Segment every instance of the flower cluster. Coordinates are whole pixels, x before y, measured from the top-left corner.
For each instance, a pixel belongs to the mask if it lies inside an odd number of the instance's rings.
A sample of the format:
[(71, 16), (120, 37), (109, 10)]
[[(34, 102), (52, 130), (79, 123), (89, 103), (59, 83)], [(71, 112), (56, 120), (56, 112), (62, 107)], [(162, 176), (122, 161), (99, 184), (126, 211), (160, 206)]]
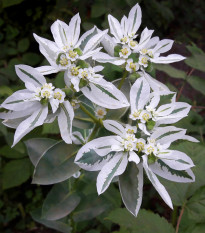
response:
[[(193, 182), (195, 178), (190, 168), (194, 166), (192, 160), (182, 152), (170, 149), (171, 144), (178, 140), (187, 140), (196, 142), (198, 140), (186, 135), (186, 130), (169, 125), (177, 122), (188, 115), (190, 108), (189, 104), (176, 101), (176, 93), (170, 91), (168, 87), (149, 75), (153, 63), (170, 63), (184, 60), (183, 56), (176, 54), (165, 56), (160, 56), (171, 49), (174, 41), (166, 39), (160, 41), (158, 37), (151, 37), (154, 31), (145, 28), (139, 37), (137, 32), (141, 24), (142, 15), (140, 7), (137, 3), (131, 10), (128, 17), (124, 16), (120, 22), (112, 16), (108, 16), (111, 36), (108, 35), (108, 30), (102, 31), (96, 27), (86, 32), (80, 38), (80, 26), (81, 20), (78, 14), (73, 17), (68, 25), (59, 20), (53, 23), (51, 30), (54, 42), (34, 34), (35, 39), (39, 44), (39, 49), (50, 65), (35, 68), (25, 65), (16, 65), (16, 74), (25, 84), (25, 89), (15, 92), (2, 103), (0, 107), (6, 111), (0, 113), (0, 117), (5, 125), (12, 128), (16, 128), (13, 145), (17, 143), (27, 134), (36, 127), (47, 123), (51, 123), (57, 118), (62, 139), (67, 143), (82, 144), (75, 158), (75, 163), (81, 168), (88, 171), (99, 171), (97, 179), (97, 189), (99, 195), (108, 188), (114, 177), (118, 178), (120, 191), (124, 204), (133, 215), (137, 216), (142, 200), (143, 178), (143, 170), (164, 201), (172, 208), (172, 200), (164, 187), (158, 179), (157, 175), (169, 180), (177, 182)], [(77, 116), (79, 109), (91, 118), (89, 122), (95, 124), (93, 130), (86, 139), (77, 131), (73, 133), (73, 121)], [(124, 69), (124, 75), (118, 84), (107, 81), (101, 73), (104, 67), (99, 64), (92, 65), (96, 63), (109, 63), (120, 66)], [(63, 72), (65, 85), (64, 89), (55, 88), (51, 81), (47, 82), (44, 75)], [(127, 113), (127, 124), (109, 118), (109, 111), (122, 109), (123, 114)], [(97, 137), (98, 130), (103, 127), (109, 136)], [(93, 104), (93, 109), (81, 100), (82, 95)], [(121, 87), (125, 81), (129, 83), (129, 90), (121, 91)], [(132, 87), (129, 77), (135, 77)], [(74, 177), (78, 177), (80, 173), (75, 173)]]

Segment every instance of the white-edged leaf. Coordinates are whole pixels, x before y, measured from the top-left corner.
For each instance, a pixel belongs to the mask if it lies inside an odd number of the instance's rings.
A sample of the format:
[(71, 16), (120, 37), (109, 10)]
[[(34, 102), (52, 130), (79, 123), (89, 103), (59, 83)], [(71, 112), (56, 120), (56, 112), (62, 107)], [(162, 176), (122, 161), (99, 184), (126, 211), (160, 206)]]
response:
[(140, 110), (144, 108), (144, 107), (147, 103), (150, 98), (150, 87), (147, 81), (142, 77), (138, 79), (137, 79), (133, 85), (132, 86), (130, 92), (130, 98), (131, 112), (137, 110), (135, 109)]
[(62, 21), (58, 20), (56, 20), (51, 26), (51, 31), (53, 35), (55, 42), (59, 48), (59, 49), (63, 49), (64, 46), (68, 46), (70, 43), (71, 42), (70, 29), (68, 25)]
[(117, 57), (113, 57), (108, 54), (102, 52), (98, 52), (100, 53), (95, 54), (92, 58), (100, 63), (111, 63), (115, 65), (121, 65), (125, 63), (125, 59), (124, 59)]
[(39, 49), (42, 54), (43, 54), (50, 64), (52, 66), (58, 69), (56, 62), (57, 57), (61, 50), (57, 46), (55, 42), (48, 40), (44, 38), (37, 36), (39, 35), (33, 34), (34, 37), (39, 44)]
[(38, 103), (35, 101), (28, 101), (33, 99), (33, 93), (26, 89), (24, 89), (15, 92), (4, 101), (1, 105), (2, 108), (4, 108), (15, 111), (24, 111), (28, 109), (28, 108), (31, 109), (34, 107), (34, 111), (36, 105), (40, 106), (40, 103)]
[(119, 43), (120, 41), (123, 37), (123, 33), (121, 27), (121, 26), (118, 20), (111, 15), (108, 15), (108, 20), (110, 28), (110, 31), (114, 36)]
[(72, 107), (69, 101), (64, 101), (60, 106), (60, 112), (58, 116), (58, 122), (62, 139), (67, 143), (72, 143), (71, 135), (72, 133), (72, 123), (74, 116), (74, 112)]
[(125, 171), (128, 161), (127, 157), (127, 153), (121, 152), (119, 152), (115, 154), (115, 156), (110, 159), (108, 163), (107, 162), (98, 175), (97, 180), (97, 190), (99, 195), (105, 191), (109, 186), (113, 178), (120, 175)]
[(186, 132), (186, 130), (172, 126), (167, 126), (165, 127), (158, 127), (151, 136), (151, 138), (155, 139), (157, 142), (163, 145), (164, 144), (168, 144), (173, 142), (179, 139), (182, 139)]
[(101, 42), (101, 43), (108, 54), (112, 57), (114, 57), (114, 49), (116, 45), (116, 43), (114, 43), (113, 39), (108, 35), (106, 34), (103, 38)]
[(43, 106), (37, 111), (35, 111), (32, 115), (22, 122), (19, 125), (16, 130), (14, 137), (14, 141), (12, 147), (16, 144), (28, 133), (34, 129), (34, 128), (43, 124), (47, 116), (48, 112), (48, 106)]
[(89, 53), (90, 52), (96, 48), (100, 43), (104, 36), (107, 32), (107, 30), (106, 30), (99, 32), (91, 38), (90, 39), (86, 44), (83, 50), (83, 54)]
[(75, 163), (80, 167), (86, 170), (93, 171), (95, 171), (100, 170), (115, 153), (116, 152), (111, 152), (111, 147), (112, 145), (117, 143), (116, 136), (105, 136), (107, 137), (103, 137), (95, 139), (85, 144), (78, 152), (75, 159)]
[(16, 65), (15, 68), (17, 74), (20, 79), (25, 83), (31, 83), (36, 87), (41, 87), (45, 82), (46, 84), (46, 80), (43, 75), (34, 68), (31, 67), (27, 65)]
[(130, 11), (129, 13), (128, 20), (129, 27), (128, 31), (129, 35), (136, 34), (136, 33), (139, 28), (141, 24), (142, 14), (141, 9), (139, 5), (140, 4), (136, 4)]
[(70, 37), (70, 41), (73, 46), (75, 47), (76, 44), (79, 38), (80, 32), (80, 27), (81, 19), (79, 15), (79, 13), (76, 14), (76, 15), (72, 17), (70, 22), (69, 24), (68, 35), (67, 33), (66, 37)]
[(160, 176), (164, 178), (165, 179), (175, 182), (184, 183), (193, 182), (195, 181), (195, 177), (191, 169), (183, 170), (182, 171), (176, 170), (172, 168), (171, 168), (165, 163), (160, 159), (158, 159), (155, 163), (150, 165), (150, 168), (155, 174)]
[(171, 49), (174, 42), (173, 40), (168, 39), (164, 39), (158, 42), (158, 43), (153, 50), (154, 53), (164, 53), (170, 50)]
[(158, 155), (160, 159), (170, 167), (173, 169), (178, 170), (186, 170), (194, 166), (192, 159), (183, 152), (176, 150), (169, 150), (168, 153), (161, 153)]
[(129, 106), (129, 104), (124, 94), (119, 90), (112, 84), (110, 82), (109, 86), (101, 86), (100, 84), (96, 84), (90, 83), (89, 86), (85, 87), (81, 89), (84, 95), (90, 100), (98, 105), (109, 109), (113, 109), (122, 108), (128, 106)]
[(93, 38), (92, 37), (98, 33), (98, 31), (97, 27), (94, 26), (93, 28), (83, 34), (80, 38), (76, 46), (76, 47), (80, 47), (81, 50), (85, 50), (84, 49), (89, 40)]
[(157, 191), (168, 206), (173, 209), (173, 207), (171, 199), (168, 193), (163, 185), (161, 184), (156, 176), (148, 166), (147, 161), (147, 156), (143, 155), (145, 156), (142, 156), (143, 160), (143, 166), (148, 177), (151, 182)]
[(142, 202), (143, 186), (143, 168), (142, 164), (136, 165), (136, 164), (132, 162), (130, 163), (129, 163), (124, 173), (120, 176), (119, 177), (119, 186), (122, 199), (127, 209), (135, 216), (137, 216), (139, 210)]
[(59, 71), (58, 69), (52, 66), (41, 66), (34, 69), (38, 70), (37, 71), (44, 75), (46, 75), (56, 73)]
[(125, 129), (121, 124), (116, 121), (112, 120), (104, 120), (103, 123), (104, 127), (108, 130), (118, 135), (123, 136), (125, 133)]
[(185, 59), (186, 59), (186, 58), (180, 55), (176, 54), (173, 54), (169, 55), (166, 57), (161, 56), (156, 58), (150, 59), (153, 63), (161, 64), (165, 64), (177, 62), (181, 61)]

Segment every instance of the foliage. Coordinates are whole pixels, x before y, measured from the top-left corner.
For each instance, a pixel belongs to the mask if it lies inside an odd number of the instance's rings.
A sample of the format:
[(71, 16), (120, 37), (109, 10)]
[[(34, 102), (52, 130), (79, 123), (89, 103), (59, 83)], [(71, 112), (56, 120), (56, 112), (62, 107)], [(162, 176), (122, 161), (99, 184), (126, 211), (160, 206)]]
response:
[[(56, 141), (47, 141), (47, 137), (59, 140), (59, 131), (54, 123), (50, 125), (45, 125), (36, 129), (24, 138), (26, 145), (20, 143), (11, 149), (12, 140), (14, 131), (6, 129), (1, 123), (0, 128), (1, 147), (0, 152), (1, 176), (0, 230), (5, 231), (10, 229), (13, 233), (14, 229), (21, 230), (35, 228), (36, 223), (31, 219), (29, 213), (35, 221), (61, 232), (85, 232), (89, 233), (106, 232), (137, 232), (148, 233), (154, 230), (158, 232), (173, 232), (181, 209), (185, 210), (178, 231), (182, 233), (190, 233), (203, 232), (205, 228), (204, 215), (205, 211), (204, 202), (205, 184), (203, 180), (205, 147), (203, 141), (204, 129), (204, 110), (196, 106), (203, 106), (205, 93), (204, 88), (204, 52), (192, 43), (185, 48), (189, 58), (184, 62), (188, 65), (182, 68), (166, 65), (156, 65), (153, 73), (161, 71), (169, 76), (167, 80), (172, 90), (176, 90), (175, 80), (180, 83), (179, 89), (185, 85), (179, 99), (188, 102), (194, 106), (188, 117), (176, 124), (177, 127), (187, 128), (189, 133), (203, 142), (198, 145), (187, 142), (174, 145), (173, 149), (178, 149), (187, 153), (193, 160), (195, 164), (196, 183), (190, 184), (177, 184), (161, 180), (169, 192), (176, 209), (172, 214), (161, 202), (155, 192), (148, 183), (144, 189), (145, 197), (143, 204), (144, 209), (139, 212), (138, 218), (134, 218), (124, 209), (115, 183), (101, 196), (97, 197), (95, 188), (93, 184), (96, 179), (96, 174), (81, 173), (78, 184), (74, 178), (67, 180), (70, 175), (69, 158), (58, 158), (63, 160), (56, 161), (59, 154), (51, 151)], [(55, 1), (49, 0), (43, 1), (36, 1), (30, 6), (26, 0), (3, 0), (2, 5), (0, 23), (1, 32), (0, 37), (1, 44), (0, 65), (0, 94), (1, 102), (15, 91), (23, 87), (15, 74), (14, 65), (23, 63), (36, 67), (47, 63), (37, 52), (38, 48), (31, 34), (31, 27), (36, 32), (49, 38), (49, 25), (57, 18), (69, 21), (70, 17), (79, 11), (84, 19), (83, 30), (90, 29), (94, 24), (107, 28), (107, 14), (111, 13), (116, 16), (127, 14), (129, 10), (136, 2), (131, 0), (121, 1), (77, 1)], [(182, 8), (180, 1), (159, 1), (153, 0), (148, 3), (141, 1), (141, 6), (144, 11), (144, 25), (156, 29), (156, 34), (178, 39), (183, 42), (195, 41), (199, 45), (202, 40), (202, 33), (203, 1), (187, 1)], [(34, 168), (43, 153), (45, 160), (52, 155), (54, 166), (59, 163), (59, 169), (56, 174), (49, 166), (51, 177), (45, 177), (45, 181), (39, 181), (38, 174), (42, 174), (44, 168), (39, 167), (34, 172), (33, 183), (41, 184), (46, 181), (46, 185), (55, 176), (60, 183), (49, 186), (30, 185)], [(110, 64), (105, 64), (104, 74), (110, 82), (122, 77), (122, 70), (117, 66)], [(81, 131), (85, 138), (89, 133), (89, 129), (93, 126), (92, 122), (75, 119), (74, 125), (88, 129)], [(67, 151), (74, 150), (60, 141), (61, 150)], [(123, 113), (115, 114), (113, 110), (109, 110), (110, 119), (125, 113), (125, 108)], [(190, 90), (197, 91), (191, 95), (185, 91), (187, 84), (191, 86)], [(66, 178), (59, 175), (62, 170), (67, 171)], [(62, 77), (58, 76), (54, 82), (62, 82)], [(52, 200), (53, 195), (58, 197), (61, 202)], [(79, 117), (86, 117), (83, 112), (79, 110)], [(99, 135), (103, 136), (106, 132), (100, 131)], [(75, 166), (71, 173), (78, 170)], [(50, 79), (53, 83), (55, 75)], [(41, 135), (41, 140), (31, 138), (37, 138)], [(185, 18), (181, 15), (191, 15)], [(34, 164), (29, 163), (29, 157)], [(45, 156), (48, 149), (49, 155)], [(153, 212), (158, 212), (162, 217)], [(86, 105), (92, 105), (89, 101)], [(193, 73), (189, 72), (194, 69)], [(156, 20), (152, 19), (156, 16)]]

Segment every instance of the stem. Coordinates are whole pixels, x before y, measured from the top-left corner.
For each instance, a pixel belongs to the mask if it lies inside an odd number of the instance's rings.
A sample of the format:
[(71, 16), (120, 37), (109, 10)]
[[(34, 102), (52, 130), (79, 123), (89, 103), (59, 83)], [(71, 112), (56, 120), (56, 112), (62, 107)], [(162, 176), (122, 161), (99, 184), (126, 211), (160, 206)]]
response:
[(172, 213), (172, 225), (175, 226), (176, 226), (177, 220), (178, 211), (178, 207), (176, 206), (174, 206), (174, 209)]
[(98, 125), (100, 124), (95, 124), (95, 128), (94, 126), (93, 130), (88, 139), (88, 142), (92, 140), (94, 138), (98, 131), (100, 126)]
[(125, 70), (122, 78), (118, 86), (119, 91), (120, 90), (128, 74), (129, 73)]
[(75, 119), (88, 122), (93, 122), (93, 120), (92, 119), (77, 117), (79, 116), (75, 116)]
[(18, 203), (18, 205), (17, 205), (21, 214), (22, 218), (25, 219), (26, 215), (25, 211), (23, 207), (22, 203)]
[(188, 72), (186, 77), (182, 85), (182, 87), (181, 87), (176, 99), (176, 101), (178, 101), (181, 95), (187, 81), (188, 77), (190, 77), (194, 70), (195, 70), (193, 67), (190, 72)]
[(183, 215), (186, 203), (186, 201), (183, 205), (178, 219), (176, 229), (176, 233), (178, 233), (179, 229), (179, 226)]
[(81, 104), (80, 105), (81, 110), (87, 114), (93, 121), (94, 122), (98, 124), (99, 122), (97, 118), (92, 114)]
[(193, 109), (205, 109), (205, 106), (192, 106)]

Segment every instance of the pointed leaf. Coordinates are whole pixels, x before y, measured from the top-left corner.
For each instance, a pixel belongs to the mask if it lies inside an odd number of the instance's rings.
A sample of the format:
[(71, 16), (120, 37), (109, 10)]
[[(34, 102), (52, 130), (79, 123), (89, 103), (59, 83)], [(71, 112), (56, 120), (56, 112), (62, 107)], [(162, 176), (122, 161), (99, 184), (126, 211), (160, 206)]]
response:
[(62, 218), (68, 215), (69, 214), (76, 208), (80, 201), (80, 197), (75, 192), (71, 192), (68, 187), (68, 181), (65, 181), (65, 182), (57, 184), (54, 185), (51, 190), (48, 194), (43, 204), (42, 211), (42, 216), (44, 219), (51, 220), (57, 220)]
[(127, 209), (135, 216), (137, 216), (141, 205), (142, 200), (143, 184), (143, 168), (142, 164), (136, 165), (136, 164), (132, 162), (130, 163), (129, 163), (124, 173), (120, 176), (119, 177), (119, 185), (122, 198), (123, 201)]
[(35, 169), (33, 179), (33, 183), (35, 183), (45, 185), (51, 184), (58, 183), (65, 180), (69, 178), (76, 172), (80, 169), (79, 168), (75, 163), (74, 165), (74, 157), (77, 152), (79, 147), (76, 145), (70, 144), (66, 144), (66, 143), (62, 141), (57, 143), (48, 149), (43, 155), (39, 161)]

